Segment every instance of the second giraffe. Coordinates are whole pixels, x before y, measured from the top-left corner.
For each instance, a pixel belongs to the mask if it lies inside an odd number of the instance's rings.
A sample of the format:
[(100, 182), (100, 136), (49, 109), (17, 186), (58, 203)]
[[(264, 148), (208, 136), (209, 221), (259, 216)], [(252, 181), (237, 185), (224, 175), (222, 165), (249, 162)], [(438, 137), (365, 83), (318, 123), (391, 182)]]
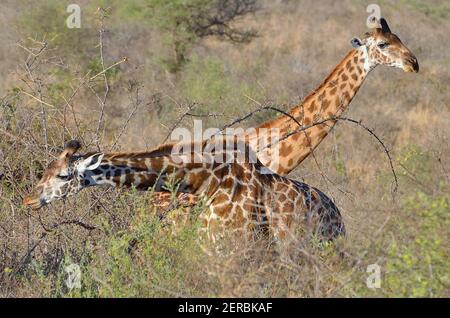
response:
[(215, 143), (216, 138), (200, 144), (187, 144), (182, 147), (183, 151), (179, 152), (180, 144), (166, 144), (148, 152), (112, 153), (90, 153), (83, 155), (75, 155), (81, 144), (77, 141), (70, 141), (58, 158), (49, 165), (31, 195), (25, 198), (24, 203), (34, 209), (38, 209), (56, 199), (62, 199), (75, 194), (85, 187), (104, 185), (119, 187), (129, 187), (134, 186), (139, 189), (154, 189), (161, 192), (169, 182), (177, 182), (179, 186), (178, 191), (193, 194), (205, 199), (208, 207), (200, 216), (208, 236), (213, 241), (227, 231), (245, 235), (252, 235), (282, 239), (296, 235), (294, 230), (302, 226), (310, 233), (317, 233), (322, 239), (329, 240), (344, 234), (345, 230), (340, 212), (330, 198), (317, 189), (310, 186), (273, 173), (261, 164), (247, 144), (235, 138), (224, 141), (220, 136), (221, 142)]

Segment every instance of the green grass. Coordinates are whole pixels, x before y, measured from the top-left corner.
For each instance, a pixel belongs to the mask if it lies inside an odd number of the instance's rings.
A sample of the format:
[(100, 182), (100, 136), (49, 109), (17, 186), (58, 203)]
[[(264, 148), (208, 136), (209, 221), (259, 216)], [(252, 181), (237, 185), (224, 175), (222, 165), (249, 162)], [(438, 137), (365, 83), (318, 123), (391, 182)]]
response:
[(446, 195), (438, 196), (430, 196), (420, 191), (415, 194), (408, 196), (403, 200), (404, 211), (397, 220), (400, 236), (393, 239), (388, 251), (388, 257), (386, 265), (386, 294), (392, 297), (431, 297), (448, 295), (448, 288), (450, 281), (450, 276), (448, 270), (450, 266), (448, 242), (448, 238), (445, 234), (450, 227), (449, 202), (450, 197)]

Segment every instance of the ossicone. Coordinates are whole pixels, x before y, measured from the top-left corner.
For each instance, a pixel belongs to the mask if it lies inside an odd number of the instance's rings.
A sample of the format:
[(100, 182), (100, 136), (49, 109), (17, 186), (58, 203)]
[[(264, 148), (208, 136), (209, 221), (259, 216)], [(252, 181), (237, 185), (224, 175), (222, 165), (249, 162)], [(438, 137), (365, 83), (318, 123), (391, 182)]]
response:
[(77, 140), (71, 140), (66, 143), (64, 150), (61, 154), (60, 157), (63, 158), (67, 158), (75, 154), (81, 147), (81, 143)]
[(391, 31), (388, 25), (386, 20), (384, 18), (380, 18), (380, 25), (383, 33), (391, 33)]

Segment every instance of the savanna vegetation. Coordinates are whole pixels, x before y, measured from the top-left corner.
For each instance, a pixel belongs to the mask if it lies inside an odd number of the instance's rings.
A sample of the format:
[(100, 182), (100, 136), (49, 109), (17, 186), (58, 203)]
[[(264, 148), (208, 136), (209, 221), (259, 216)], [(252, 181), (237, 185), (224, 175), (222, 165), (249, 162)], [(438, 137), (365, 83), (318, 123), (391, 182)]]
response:
[[(360, 127), (342, 121), (310, 157), (289, 176), (312, 184), (332, 197), (340, 208), (347, 226), (347, 236), (333, 244), (300, 239), (269, 250), (257, 243), (224, 239), (214, 244), (198, 239), (198, 214), (206, 207), (201, 203), (189, 211), (189, 217), (177, 218), (184, 210), (174, 210), (163, 221), (149, 201), (149, 193), (132, 190), (90, 188), (63, 202), (56, 202), (36, 212), (25, 208), (21, 202), (68, 139), (78, 138), (86, 149), (107, 151), (149, 149), (165, 141), (174, 126), (192, 128), (193, 120), (201, 119), (204, 127), (221, 127), (268, 102), (286, 111), (316, 87), (351, 48), (349, 40), (366, 32), (367, 2), (352, 0), (337, 1), (283, 0), (185, 0), (77, 1), (81, 8), (81, 29), (66, 27), (68, 1), (5, 0), (0, 3), (0, 223), (0, 297), (159, 297), (163, 296), (336, 297), (449, 297), (450, 283), (449, 239), (450, 219), (450, 49), (450, 4), (446, 1), (377, 1), (391, 28), (418, 57), (421, 72), (409, 75), (397, 69), (379, 67), (370, 75), (352, 103), (346, 115), (372, 128), (390, 150), (399, 185), (396, 189), (386, 153), (369, 133)], [(67, 288), (68, 265), (77, 264), (81, 270), (81, 288)], [(380, 288), (367, 288), (368, 265), (379, 265), (381, 276)], [(278, 115), (273, 112), (258, 112), (240, 125), (252, 126)]]

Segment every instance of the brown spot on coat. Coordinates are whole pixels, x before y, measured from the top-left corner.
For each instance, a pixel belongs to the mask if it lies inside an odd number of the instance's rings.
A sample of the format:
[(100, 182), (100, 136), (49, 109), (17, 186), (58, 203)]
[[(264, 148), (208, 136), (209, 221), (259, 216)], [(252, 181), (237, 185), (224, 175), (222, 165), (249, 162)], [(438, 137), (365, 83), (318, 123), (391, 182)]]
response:
[(361, 75), (362, 73), (362, 69), (359, 65), (357, 68), (359, 74)]
[(190, 174), (189, 179), (190, 186), (193, 190), (197, 189), (203, 184), (205, 180), (208, 180), (211, 175), (208, 171), (202, 170), (199, 172), (194, 174)]
[(330, 101), (329, 100), (325, 100), (322, 102), (322, 106), (321, 108), (322, 110), (326, 110), (329, 106), (330, 105)]
[(282, 143), (280, 151), (280, 155), (284, 157), (285, 156), (286, 156), (290, 153), (292, 152), (293, 146), (287, 143)]
[(310, 112), (314, 112), (316, 108), (315, 101), (312, 101), (309, 107), (308, 106), (308, 111)]
[(141, 176), (140, 174), (141, 180), (141, 181), (137, 186), (137, 188), (141, 190), (150, 188), (151, 187), (154, 185), (158, 177), (158, 175), (154, 174), (142, 174)]
[(318, 134), (318, 138), (321, 139), (325, 138), (327, 136), (328, 132), (324, 130), (322, 132), (321, 130)]
[[(223, 218), (228, 212), (229, 212), (230, 208), (229, 204), (224, 204), (226, 205), (221, 205), (217, 207), (218, 206), (214, 206), (214, 211), (218, 216)], [(218, 202), (223, 202), (219, 200)], [(216, 201), (215, 199), (214, 201)]]
[(226, 179), (222, 181), (221, 186), (228, 189), (232, 188), (234, 183), (234, 179), (230, 177), (227, 177)]
[[(161, 158), (154, 158), (151, 162), (151, 168), (155, 171), (161, 171), (163, 167), (163, 159)], [(144, 164), (145, 166), (145, 163)]]

